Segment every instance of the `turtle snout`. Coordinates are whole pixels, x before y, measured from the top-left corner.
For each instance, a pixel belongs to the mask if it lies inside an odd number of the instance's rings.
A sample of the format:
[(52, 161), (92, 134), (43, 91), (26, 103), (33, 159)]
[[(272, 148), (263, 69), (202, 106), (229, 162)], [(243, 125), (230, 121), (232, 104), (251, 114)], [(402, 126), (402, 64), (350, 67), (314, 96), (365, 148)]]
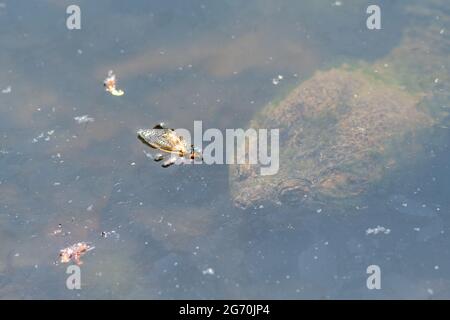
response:
[(281, 203), (290, 204), (296, 204), (307, 200), (311, 191), (310, 186), (311, 188), (311, 183), (304, 179), (291, 179), (289, 180), (285, 180), (280, 183), (279, 188), (279, 199)]

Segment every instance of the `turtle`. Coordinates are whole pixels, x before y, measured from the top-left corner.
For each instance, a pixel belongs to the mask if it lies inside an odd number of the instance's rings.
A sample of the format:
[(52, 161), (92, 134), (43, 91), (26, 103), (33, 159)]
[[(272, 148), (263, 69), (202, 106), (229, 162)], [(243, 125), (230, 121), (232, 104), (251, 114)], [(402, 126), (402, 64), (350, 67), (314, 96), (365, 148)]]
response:
[[(175, 130), (166, 127), (164, 123), (159, 123), (151, 129), (139, 129), (137, 132), (138, 138), (145, 144), (154, 149), (156, 149), (173, 155), (163, 162), (162, 167), (166, 168), (174, 164), (178, 158), (188, 158), (193, 160), (201, 156), (195, 149), (193, 144), (189, 150), (183, 137), (177, 134)], [(158, 162), (164, 159), (164, 157), (161, 153), (155, 154), (154, 160)]]
[(384, 57), (372, 63), (358, 62), (315, 72), (313, 76), (300, 84), (278, 102), (271, 102), (255, 115), (249, 124), (250, 128), (279, 129), (279, 158), (280, 168), (278, 174), (261, 176), (258, 165), (238, 164), (230, 166), (229, 173), (231, 199), (234, 205), (242, 209), (289, 205), (307, 210), (321, 210), (326, 207), (329, 212), (345, 212), (363, 205), (368, 195), (406, 182), (411, 171), (425, 163), (427, 157), (426, 150), (428, 146), (442, 144), (443, 128), (447, 128), (450, 87), (449, 75), (450, 61), (450, 38), (443, 30), (450, 30), (450, 6), (446, 1), (435, 0), (432, 7), (408, 6), (409, 12), (422, 15), (424, 24), (407, 26), (398, 46)]

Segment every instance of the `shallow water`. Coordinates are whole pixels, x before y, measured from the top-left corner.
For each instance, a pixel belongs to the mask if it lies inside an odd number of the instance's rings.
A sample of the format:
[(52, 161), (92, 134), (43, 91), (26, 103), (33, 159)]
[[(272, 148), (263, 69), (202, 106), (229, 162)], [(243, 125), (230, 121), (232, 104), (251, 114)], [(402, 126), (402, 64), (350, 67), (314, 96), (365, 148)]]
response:
[[(142, 1), (38, 1), (10, 0), (0, 5), (0, 105), (0, 298), (152, 298), (450, 298), (449, 209), (450, 153), (446, 144), (431, 154), (426, 168), (411, 173), (409, 179), (415, 188), (400, 188), (390, 197), (372, 196), (358, 214), (343, 218), (324, 212), (303, 216), (300, 208), (243, 212), (233, 207), (229, 199), (228, 166), (179, 166), (163, 169), (145, 155), (151, 151), (136, 138), (136, 131), (164, 121), (174, 127), (192, 129), (194, 120), (202, 120), (205, 128), (244, 128), (255, 112), (319, 70), (358, 60), (370, 62), (385, 55), (397, 45), (409, 20), (399, 2), (381, 1), (383, 30), (370, 32), (365, 26), (366, 1), (237, 1)], [(82, 257), (82, 290), (67, 290), (66, 285), (66, 265), (55, 264), (60, 249), (80, 241), (92, 242), (96, 248)], [(80, 4), (82, 15), (82, 30), (67, 30), (65, 9), (70, 4)], [(118, 87), (124, 89), (125, 96), (115, 97), (104, 92), (102, 82), (110, 68), (118, 75)], [(366, 268), (374, 263), (382, 269), (382, 290), (368, 290)], [(366, 230), (380, 226), (389, 229), (389, 233), (367, 234)], [(85, 115), (93, 118), (93, 122), (79, 124), (73, 118)], [(271, 79), (279, 75), (284, 77), (276, 86)], [(60, 223), (65, 234), (53, 235)]]

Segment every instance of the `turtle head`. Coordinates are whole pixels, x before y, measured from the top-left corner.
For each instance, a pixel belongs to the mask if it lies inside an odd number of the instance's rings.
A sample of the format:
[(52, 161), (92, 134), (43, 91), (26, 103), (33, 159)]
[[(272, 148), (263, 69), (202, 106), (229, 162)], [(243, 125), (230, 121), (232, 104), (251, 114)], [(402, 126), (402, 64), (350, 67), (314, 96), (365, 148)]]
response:
[(255, 175), (255, 171), (250, 171), (242, 170), (241, 175), (237, 174), (238, 179), (232, 181), (231, 190), (232, 198), (235, 206), (244, 209), (267, 207), (279, 206), (283, 205), (294, 206), (307, 203), (313, 200), (312, 193), (312, 183), (306, 179), (298, 178), (289, 178), (278, 176), (267, 176)]
[(292, 205), (298, 205), (298, 204), (312, 201), (312, 194), (311, 190), (312, 184), (309, 180), (301, 178), (289, 178), (291, 179), (282, 180), (277, 186), (277, 196), (278, 200), (281, 204)]

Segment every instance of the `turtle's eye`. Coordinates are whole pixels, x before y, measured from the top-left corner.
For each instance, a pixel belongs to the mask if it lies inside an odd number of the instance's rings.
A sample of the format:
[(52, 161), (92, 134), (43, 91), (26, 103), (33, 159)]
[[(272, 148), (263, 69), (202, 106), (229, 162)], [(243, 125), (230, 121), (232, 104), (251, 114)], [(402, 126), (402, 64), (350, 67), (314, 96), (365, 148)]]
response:
[(298, 179), (289, 179), (291, 180), (286, 180), (282, 182), (279, 186), (279, 198), (282, 203), (291, 204), (295, 204), (306, 200), (310, 191), (309, 184), (308, 180)]
[(282, 203), (289, 204), (294, 204), (302, 201), (307, 195), (300, 189), (295, 188), (291, 189), (285, 189), (280, 192), (279, 198)]

